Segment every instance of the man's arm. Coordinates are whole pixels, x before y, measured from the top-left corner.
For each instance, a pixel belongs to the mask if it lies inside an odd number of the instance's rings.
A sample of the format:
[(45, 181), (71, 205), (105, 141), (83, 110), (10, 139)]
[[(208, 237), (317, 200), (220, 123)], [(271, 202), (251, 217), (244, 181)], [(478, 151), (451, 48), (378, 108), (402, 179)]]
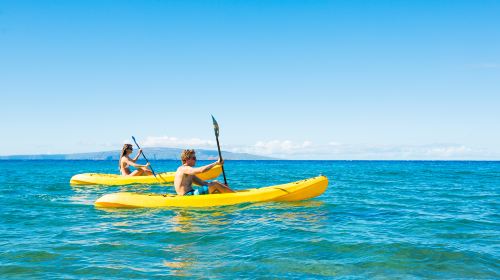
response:
[(190, 175), (194, 175), (205, 172), (209, 170), (215, 166), (219, 164), (219, 161), (212, 163), (204, 166), (195, 168), (191, 167), (187, 167), (184, 169), (184, 173)]
[(198, 185), (202, 186), (206, 186), (204, 185), (208, 186), (209, 183), (201, 179), (196, 176), (193, 176), (193, 182)]

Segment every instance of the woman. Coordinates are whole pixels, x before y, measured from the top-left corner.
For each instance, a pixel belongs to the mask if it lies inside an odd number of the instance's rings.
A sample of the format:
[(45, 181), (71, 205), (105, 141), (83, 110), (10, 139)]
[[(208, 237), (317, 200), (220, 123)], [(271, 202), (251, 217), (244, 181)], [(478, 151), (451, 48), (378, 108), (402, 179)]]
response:
[[(152, 175), (152, 172), (148, 168), (149, 162), (145, 165), (141, 165), (136, 163), (137, 160), (142, 152), (142, 149), (139, 150), (134, 160), (129, 157), (133, 150), (132, 144), (124, 144), (120, 156), (119, 163), (119, 167), (121, 175), (126, 176), (133, 176)], [(138, 169), (131, 172), (129, 168), (131, 166), (132, 166)]]

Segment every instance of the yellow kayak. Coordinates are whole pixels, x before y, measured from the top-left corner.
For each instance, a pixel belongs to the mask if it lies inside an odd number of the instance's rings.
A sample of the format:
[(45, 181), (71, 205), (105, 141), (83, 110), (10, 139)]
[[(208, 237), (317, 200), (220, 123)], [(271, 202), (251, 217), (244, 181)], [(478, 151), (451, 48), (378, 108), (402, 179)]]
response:
[(95, 203), (96, 207), (124, 208), (147, 207), (205, 207), (231, 205), (243, 203), (251, 203), (269, 201), (293, 201), (311, 198), (320, 195), (327, 189), (328, 183), (328, 179), (324, 176), (315, 177), (303, 180), (280, 185), (244, 190), (238, 191), (234, 193), (212, 194), (208, 195), (180, 196), (171, 194), (147, 194), (123, 192), (117, 193), (107, 194), (99, 198)]
[[(145, 176), (125, 176), (114, 174), (88, 173), (78, 174), (73, 176), (70, 181), (70, 185), (117, 185), (140, 184), (173, 184), (175, 172), (164, 172), (156, 174), (156, 179), (153, 175)], [(217, 177), (221, 174), (222, 170), (221, 166), (217, 165), (206, 172), (196, 175), (203, 180), (209, 180), (213, 179)]]

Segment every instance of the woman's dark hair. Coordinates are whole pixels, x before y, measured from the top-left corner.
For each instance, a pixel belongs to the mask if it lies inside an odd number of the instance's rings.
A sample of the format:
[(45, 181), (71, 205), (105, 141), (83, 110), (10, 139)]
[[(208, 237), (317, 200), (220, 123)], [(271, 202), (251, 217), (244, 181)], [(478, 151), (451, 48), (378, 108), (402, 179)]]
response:
[(133, 149), (132, 144), (124, 144), (124, 145), (121, 151), (119, 159), (119, 170), (120, 168), (121, 158), (125, 155), (126, 151), (126, 150), (131, 149)]

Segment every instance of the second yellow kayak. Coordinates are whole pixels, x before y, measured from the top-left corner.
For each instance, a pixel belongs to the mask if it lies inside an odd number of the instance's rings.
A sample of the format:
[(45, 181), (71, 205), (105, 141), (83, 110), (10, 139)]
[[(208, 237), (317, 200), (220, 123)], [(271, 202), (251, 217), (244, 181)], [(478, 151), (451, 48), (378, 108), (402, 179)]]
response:
[[(70, 182), (71, 185), (117, 185), (140, 184), (172, 184), (174, 180), (175, 172), (165, 172), (157, 174), (156, 179), (153, 175), (147, 176), (125, 176), (114, 174), (90, 173), (86, 173), (74, 175), (71, 179)], [(209, 180), (213, 179), (217, 177), (221, 174), (222, 170), (221, 166), (217, 165), (206, 172), (196, 175), (203, 180)]]
[(145, 207), (207, 207), (229, 205), (244, 203), (251, 203), (269, 201), (294, 201), (308, 199), (320, 195), (327, 189), (328, 183), (328, 179), (324, 176), (315, 177), (285, 184), (253, 189), (243, 190), (232, 193), (186, 196), (182, 196), (167, 194), (150, 194), (132, 193), (124, 192), (107, 194), (98, 199), (95, 203), (96, 207), (124, 208)]

